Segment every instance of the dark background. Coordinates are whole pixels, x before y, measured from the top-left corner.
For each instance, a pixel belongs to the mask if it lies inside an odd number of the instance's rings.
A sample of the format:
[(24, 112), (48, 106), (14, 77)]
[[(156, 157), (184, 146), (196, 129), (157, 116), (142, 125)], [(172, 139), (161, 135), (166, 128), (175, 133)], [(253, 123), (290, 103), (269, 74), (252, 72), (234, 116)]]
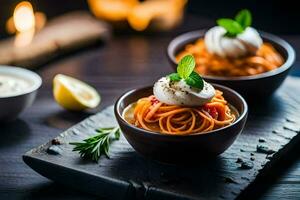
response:
[[(209, 19), (214, 20), (221, 17), (233, 17), (237, 11), (243, 8), (248, 8), (252, 12), (254, 19), (253, 26), (258, 29), (279, 34), (295, 34), (300, 33), (300, 29), (299, 22), (300, 18), (299, 5), (298, 7), (299, 2), (294, 0), (275, 0), (271, 1), (267, 0), (218, 0), (189, 0), (187, 8), (189, 14), (197, 15)], [(45, 12), (48, 18), (52, 18), (53, 17), (71, 10), (88, 9), (87, 0), (29, 0), (33, 5), (35, 10)], [(5, 28), (5, 21), (11, 16), (16, 5), (21, 0), (1, 0), (0, 7), (1, 18), (0, 19), (0, 37), (6, 37)]]
[[(252, 11), (254, 18), (254, 28), (278, 34), (291, 43), (299, 56), (300, 42), (300, 28), (299, 24), (300, 14), (298, 1), (286, 0), (275, 1), (233, 0), (190, 0), (187, 9), (187, 17), (183, 25), (169, 34), (147, 35), (142, 35), (117, 34), (111, 42), (106, 45), (73, 54), (68, 57), (55, 61), (36, 70), (42, 76), (44, 83), (36, 101), (32, 107), (24, 112), (17, 121), (6, 127), (1, 126), (0, 135), (0, 200), (13, 199), (32, 200), (49, 199), (86, 199), (93, 200), (98, 198), (52, 182), (41, 176), (28, 167), (22, 160), (21, 155), (25, 152), (46, 142), (51, 138), (55, 137), (64, 130), (82, 120), (92, 113), (76, 114), (64, 111), (55, 103), (52, 97), (52, 80), (55, 74), (60, 73), (67, 74), (88, 82), (100, 91), (103, 98), (101, 109), (110, 104), (125, 90), (141, 85), (149, 84), (164, 74), (171, 73), (165, 54), (165, 47), (174, 36), (186, 31), (212, 26), (215, 19), (222, 17), (233, 17), (237, 11), (245, 7)], [(289, 169), (284, 169), (285, 173), (281, 175), (273, 174), (279, 180), (266, 183), (269, 189), (261, 199), (299, 199), (300, 193), (300, 163), (299, 158), (291, 160), (293, 164)], [(48, 19), (72, 10), (88, 10), (87, 0), (30, 0), (35, 10), (45, 12)], [(0, 38), (9, 36), (5, 33), (5, 22), (12, 14), (14, 8), (19, 1), (13, 0), (0, 0)], [(300, 64), (298, 58), (291, 74), (300, 76)], [(127, 68), (122, 65), (125, 61), (128, 70), (119, 71), (120, 67)], [(154, 67), (161, 70), (153, 70)], [(116, 59), (120, 57), (125, 60)]]

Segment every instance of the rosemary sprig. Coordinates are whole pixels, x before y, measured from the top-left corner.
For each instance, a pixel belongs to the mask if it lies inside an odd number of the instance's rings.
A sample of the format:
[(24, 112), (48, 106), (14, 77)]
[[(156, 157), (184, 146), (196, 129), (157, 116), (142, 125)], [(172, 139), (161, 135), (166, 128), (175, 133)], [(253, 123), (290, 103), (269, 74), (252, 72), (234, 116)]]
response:
[(71, 142), (70, 144), (75, 146), (72, 151), (78, 151), (81, 157), (93, 160), (93, 161), (98, 162), (100, 156), (104, 154), (105, 155), (109, 158), (109, 150), (110, 144), (112, 140), (119, 140), (120, 136), (120, 131), (119, 127), (111, 127), (107, 128), (102, 128), (96, 129), (97, 134), (96, 135), (89, 138), (83, 140), (83, 142)]

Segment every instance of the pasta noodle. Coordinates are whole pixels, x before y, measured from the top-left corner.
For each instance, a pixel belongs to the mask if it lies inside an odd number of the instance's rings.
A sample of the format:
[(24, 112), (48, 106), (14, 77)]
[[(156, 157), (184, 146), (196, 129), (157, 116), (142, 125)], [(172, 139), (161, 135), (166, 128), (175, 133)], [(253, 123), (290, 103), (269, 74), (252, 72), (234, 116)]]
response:
[(222, 91), (216, 90), (216, 94), (213, 98), (211, 102), (199, 107), (188, 107), (173, 105), (168, 105), (158, 101), (152, 94), (151, 96), (139, 99), (134, 108), (133, 115), (133, 119), (132, 124), (138, 127), (151, 131), (158, 131), (165, 134), (178, 135), (185, 135), (195, 133), (204, 133), (230, 124), (236, 119), (236, 115), (232, 111), (229, 106), (227, 102), (222, 95)]
[(284, 63), (284, 60), (277, 50), (269, 43), (263, 43), (263, 44), (254, 56), (250, 56), (241, 58), (229, 59), (231, 58), (222, 58), (218, 56), (212, 54), (207, 51), (205, 47), (204, 39), (200, 38), (193, 44), (189, 44), (185, 46), (184, 50), (179, 53), (176, 57), (177, 62), (186, 55), (191, 54), (195, 57), (196, 62), (196, 66), (195, 70), (200, 74), (204, 75), (225, 76), (246, 76), (260, 74), (265, 72), (270, 71), (279, 67)]

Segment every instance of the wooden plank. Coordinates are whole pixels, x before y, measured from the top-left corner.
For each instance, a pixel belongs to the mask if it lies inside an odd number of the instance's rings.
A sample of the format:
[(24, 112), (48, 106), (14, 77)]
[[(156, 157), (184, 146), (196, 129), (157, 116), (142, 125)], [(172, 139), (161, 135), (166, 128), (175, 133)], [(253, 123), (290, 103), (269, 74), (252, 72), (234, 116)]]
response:
[[(298, 135), (300, 128), (300, 102), (298, 98), (300, 93), (296, 86), (300, 84), (300, 79), (290, 79), (270, 101), (263, 105), (257, 106), (250, 105), (249, 119), (244, 131), (234, 144), (223, 154), (211, 162), (189, 167), (168, 165), (146, 160), (132, 149), (124, 138), (112, 144), (110, 160), (103, 156), (98, 164), (80, 159), (77, 153), (72, 152), (72, 147), (68, 143), (72, 141), (78, 141), (91, 135), (97, 127), (116, 125), (111, 106), (78, 124), (64, 132), (57, 137), (63, 144), (58, 147), (62, 149), (61, 155), (51, 155), (46, 152), (51, 145), (51, 141), (24, 154), (24, 161), (35, 170), (44, 176), (61, 183), (109, 199), (121, 198), (130, 199), (134, 198), (138, 199), (142, 198), (153, 199), (159, 198), (168, 199), (233, 199), (246, 194), (248, 186), (255, 182), (256, 177), (262, 176), (291, 151), (299, 139)], [(257, 145), (265, 145), (277, 152), (273, 156), (257, 152)], [(235, 162), (239, 158), (254, 163), (253, 169), (241, 169), (240, 164)], [(266, 142), (259, 142), (259, 138), (264, 138)], [(252, 156), (254, 160), (250, 161)]]

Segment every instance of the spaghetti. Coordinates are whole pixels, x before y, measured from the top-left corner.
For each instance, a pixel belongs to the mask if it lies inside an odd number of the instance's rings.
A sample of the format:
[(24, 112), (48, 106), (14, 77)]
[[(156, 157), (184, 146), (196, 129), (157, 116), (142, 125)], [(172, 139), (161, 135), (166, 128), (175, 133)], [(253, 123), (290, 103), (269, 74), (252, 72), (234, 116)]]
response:
[(277, 50), (269, 43), (263, 43), (259, 50), (257, 51), (256, 55), (252, 56), (245, 57), (232, 59), (228, 58), (223, 58), (212, 54), (207, 51), (205, 46), (204, 39), (200, 38), (193, 44), (189, 44), (185, 46), (184, 50), (179, 53), (176, 57), (177, 62), (186, 55), (191, 54), (195, 57), (196, 62), (196, 66), (195, 70), (200, 74), (204, 75), (223, 76), (247, 76), (259, 74), (270, 71), (279, 67), (284, 63), (284, 60)]
[(216, 94), (213, 98), (211, 102), (199, 107), (186, 107), (174, 105), (168, 105), (159, 101), (152, 95), (148, 97), (142, 98), (138, 100), (134, 107), (133, 114), (133, 119), (131, 123), (136, 126), (150, 131), (158, 131), (165, 134), (178, 135), (185, 135), (195, 133), (203, 133), (219, 128), (226, 126), (232, 123), (236, 119), (236, 115), (232, 111), (226, 100), (224, 98), (221, 91), (216, 90)]

